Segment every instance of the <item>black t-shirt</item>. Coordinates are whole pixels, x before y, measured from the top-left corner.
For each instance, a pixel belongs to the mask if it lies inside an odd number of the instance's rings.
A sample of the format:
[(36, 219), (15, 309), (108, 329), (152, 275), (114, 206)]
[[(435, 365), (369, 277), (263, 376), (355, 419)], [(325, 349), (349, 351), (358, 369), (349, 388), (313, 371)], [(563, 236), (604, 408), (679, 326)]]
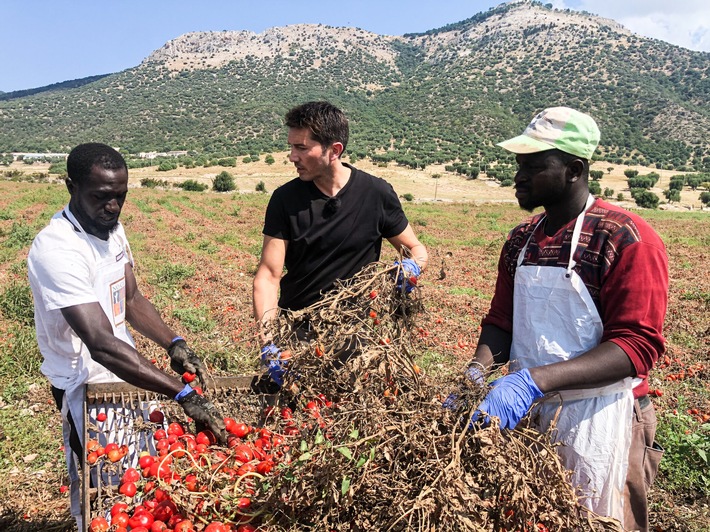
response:
[[(297, 178), (283, 185), (274, 191), (267, 208), (263, 233), (268, 236), (288, 241), (285, 262), (287, 272), (281, 280), (279, 307), (298, 311), (316, 302), (323, 292), (332, 288), (335, 280), (350, 278), (366, 265), (379, 259), (383, 238), (390, 238), (398, 235), (406, 229), (408, 222), (392, 185), (381, 179), (347, 165), (351, 170), (350, 180), (333, 199), (322, 193), (313, 182), (305, 182)], [(340, 205), (331, 210), (334, 201)]]

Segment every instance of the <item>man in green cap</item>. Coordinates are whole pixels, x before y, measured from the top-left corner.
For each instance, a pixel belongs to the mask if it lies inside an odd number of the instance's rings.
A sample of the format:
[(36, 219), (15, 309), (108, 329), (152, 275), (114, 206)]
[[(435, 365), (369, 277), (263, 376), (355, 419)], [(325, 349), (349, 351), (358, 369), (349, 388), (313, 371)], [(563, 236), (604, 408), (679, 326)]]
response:
[(483, 385), (487, 369), (510, 362), (509, 374), (493, 382), (473, 419), (488, 424), (492, 415), (500, 418), (501, 428), (513, 429), (532, 406), (531, 423), (542, 431), (547, 431), (559, 409), (555, 438), (563, 444), (557, 448), (565, 467), (573, 471), (571, 482), (578, 490), (581, 503), (598, 514), (618, 518), (628, 530), (647, 530), (647, 489), (656, 473), (663, 450), (654, 443), (656, 417), (648, 396), (647, 375), (665, 349), (662, 331), (668, 296), (668, 261), (663, 241), (642, 218), (592, 196), (588, 186), (589, 164), (601, 136), (593, 118), (565, 106), (546, 109), (536, 116), (522, 134), (498, 145), (516, 154), (515, 192), (520, 206), (529, 211), (542, 206), (544, 210), (516, 227), (510, 233), (500, 255), (496, 288), (489, 313), (484, 317), (476, 353), (465, 374)]

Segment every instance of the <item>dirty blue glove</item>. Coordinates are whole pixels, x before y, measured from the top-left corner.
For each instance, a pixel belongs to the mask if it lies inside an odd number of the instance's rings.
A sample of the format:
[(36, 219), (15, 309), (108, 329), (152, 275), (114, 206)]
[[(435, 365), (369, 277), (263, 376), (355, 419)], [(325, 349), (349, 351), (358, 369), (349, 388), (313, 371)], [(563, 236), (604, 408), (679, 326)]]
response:
[[(401, 261), (401, 265), (396, 282), (396, 288), (400, 290), (404, 289), (405, 293), (409, 293), (413, 291), (417, 284), (418, 277), (421, 273), (421, 268), (412, 258), (406, 258)], [(395, 261), (394, 263), (395, 267), (400, 265), (400, 261)]]
[(490, 422), (489, 416), (498, 416), (501, 421), (501, 428), (513, 429), (526, 414), (533, 402), (544, 395), (535, 383), (527, 368), (517, 372), (511, 373), (492, 382), (490, 391), (478, 407), (477, 411), (473, 415), (471, 421), (475, 422), (482, 416), (482, 412), (488, 413), (483, 418), (484, 426)]
[[(484, 386), (485, 382), (484, 370), (483, 365), (473, 360), (468, 366), (464, 374), (468, 380), (480, 386)], [(454, 410), (456, 407), (456, 401), (459, 395), (455, 393), (451, 393), (442, 404), (443, 408)]]
[(279, 387), (283, 385), (283, 380), (288, 360), (281, 360), (282, 350), (276, 346), (273, 342), (261, 347), (261, 359), (262, 365), (266, 367), (267, 372), (272, 381), (276, 383)]

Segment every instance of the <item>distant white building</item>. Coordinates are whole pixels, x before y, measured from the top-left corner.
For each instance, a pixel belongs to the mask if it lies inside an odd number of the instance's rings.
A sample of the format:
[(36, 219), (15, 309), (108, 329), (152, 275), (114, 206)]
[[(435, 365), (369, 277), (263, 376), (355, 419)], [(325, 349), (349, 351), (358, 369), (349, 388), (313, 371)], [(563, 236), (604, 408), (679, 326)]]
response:
[(32, 153), (12, 152), (13, 158), (16, 161), (20, 156), (24, 159), (31, 159), (54, 158), (65, 158), (69, 155), (66, 153)]
[(148, 159), (152, 160), (159, 157), (178, 157), (186, 155), (189, 151), (185, 150), (183, 151), (156, 152), (141, 152), (138, 154), (139, 158)]

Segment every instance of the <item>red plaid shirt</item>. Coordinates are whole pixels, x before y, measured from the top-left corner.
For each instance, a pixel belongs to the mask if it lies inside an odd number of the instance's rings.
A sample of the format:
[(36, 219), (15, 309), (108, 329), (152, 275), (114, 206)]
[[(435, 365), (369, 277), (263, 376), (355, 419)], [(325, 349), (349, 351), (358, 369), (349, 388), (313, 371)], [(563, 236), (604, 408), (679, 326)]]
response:
[[(667, 307), (668, 293), (668, 260), (664, 244), (652, 228), (639, 216), (597, 199), (585, 216), (575, 258), (577, 263), (574, 269), (586, 286), (597, 307), (604, 327), (602, 340), (615, 342), (629, 357), (636, 369), (637, 376), (645, 381), (635, 389), (635, 397), (647, 394), (648, 386), (645, 380), (657, 360), (665, 351), (662, 329)], [(518, 255), (532, 232), (522, 264), (567, 268), (575, 219), (551, 237), (545, 236), (543, 227), (536, 227), (543, 214), (539, 214), (514, 228), (510, 233), (500, 255), (496, 288), (489, 313), (483, 320), (483, 324), (492, 324), (508, 332), (512, 332), (513, 287)]]

